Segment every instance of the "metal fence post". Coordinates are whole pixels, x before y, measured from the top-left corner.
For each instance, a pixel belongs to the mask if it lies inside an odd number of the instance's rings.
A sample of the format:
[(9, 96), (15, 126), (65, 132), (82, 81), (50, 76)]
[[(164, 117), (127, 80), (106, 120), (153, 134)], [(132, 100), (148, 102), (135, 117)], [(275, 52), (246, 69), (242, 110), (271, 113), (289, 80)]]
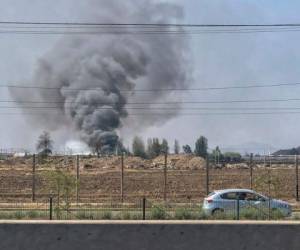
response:
[(32, 170), (32, 200), (34, 203), (36, 199), (35, 195), (36, 183), (36, 156), (37, 155), (33, 154)]
[(76, 201), (78, 205), (79, 201), (79, 184), (80, 174), (79, 169), (80, 171), (79, 166), (80, 168), (79, 159), (79, 155), (77, 155), (76, 158)]
[(168, 200), (167, 199), (167, 158), (168, 154), (169, 153), (165, 152), (165, 156), (164, 167), (164, 201)]
[(272, 183), (271, 178), (271, 165), (272, 167), (271, 155), (269, 155), (269, 161), (268, 176), (268, 197), (269, 195), (268, 204), (268, 220), (272, 219), (271, 218), (271, 181)]
[(52, 220), (53, 218), (53, 199), (54, 198), (50, 197), (49, 202), (49, 219)]
[(299, 166), (298, 157), (296, 154), (295, 159), (295, 183), (296, 181), (295, 185), (296, 191), (295, 193), (296, 197), (296, 201), (299, 201), (299, 169), (298, 164)]
[(206, 161), (206, 195), (210, 194), (209, 193), (209, 156), (207, 156)]
[(238, 194), (237, 199), (237, 207), (236, 216), (236, 220), (239, 220), (240, 218), (240, 204), (239, 200), (240, 202), (239, 196)]
[(146, 199), (144, 196), (143, 201), (143, 205), (142, 203), (143, 207), (143, 220), (147, 219), (146, 218)]
[(123, 204), (124, 200), (124, 152), (122, 152), (121, 155), (121, 201)]
[(249, 162), (250, 166), (249, 165), (250, 168), (250, 188), (252, 191), (253, 187), (253, 153), (251, 153), (250, 158), (250, 164)]

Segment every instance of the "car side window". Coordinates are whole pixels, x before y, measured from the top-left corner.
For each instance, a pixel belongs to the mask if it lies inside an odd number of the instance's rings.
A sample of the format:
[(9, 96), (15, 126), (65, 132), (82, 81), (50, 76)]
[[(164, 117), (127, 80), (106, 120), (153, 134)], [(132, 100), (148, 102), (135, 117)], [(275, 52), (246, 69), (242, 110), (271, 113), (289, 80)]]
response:
[(237, 193), (235, 192), (228, 192), (230, 193), (225, 193), (221, 195), (221, 198), (227, 200), (236, 200), (237, 198)]
[(246, 200), (247, 198), (247, 193), (243, 192), (242, 192), (240, 193), (239, 194), (239, 200)]
[(251, 201), (259, 201), (260, 198), (257, 194), (253, 193), (246, 193), (246, 200)]
[(258, 195), (257, 196), (257, 200), (260, 201), (265, 202), (266, 200), (266, 198), (262, 196)]

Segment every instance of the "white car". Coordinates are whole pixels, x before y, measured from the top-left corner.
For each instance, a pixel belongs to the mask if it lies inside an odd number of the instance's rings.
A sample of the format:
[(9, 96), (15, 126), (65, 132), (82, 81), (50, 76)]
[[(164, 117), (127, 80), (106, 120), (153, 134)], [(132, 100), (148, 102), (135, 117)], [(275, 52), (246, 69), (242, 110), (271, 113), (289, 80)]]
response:
[(237, 212), (238, 205), (241, 212), (246, 209), (252, 208), (258, 211), (268, 211), (270, 206), (271, 211), (278, 211), (284, 216), (290, 216), (292, 212), (291, 204), (281, 200), (271, 199), (252, 190), (246, 189), (225, 189), (221, 190), (215, 191), (210, 194), (204, 199), (203, 208), (204, 213), (208, 215), (214, 215), (218, 213), (229, 213), (233, 214)]

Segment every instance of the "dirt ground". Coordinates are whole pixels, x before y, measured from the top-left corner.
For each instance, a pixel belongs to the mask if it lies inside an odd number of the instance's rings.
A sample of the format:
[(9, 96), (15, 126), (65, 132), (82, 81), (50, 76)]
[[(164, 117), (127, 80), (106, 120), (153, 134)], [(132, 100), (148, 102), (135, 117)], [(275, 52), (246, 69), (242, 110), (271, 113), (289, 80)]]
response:
[[(84, 156), (79, 159), (80, 174), (79, 195), (80, 201), (87, 202), (117, 201), (121, 199), (121, 157), (107, 157), (99, 158)], [(201, 201), (206, 194), (206, 175), (205, 160), (199, 157), (184, 155), (169, 155), (167, 165), (167, 176), (166, 195), (168, 200), (178, 202)], [(153, 200), (162, 200), (164, 196), (164, 155), (151, 160), (144, 160), (137, 157), (124, 157), (124, 201), (134, 201), (146, 197)], [(26, 202), (32, 199), (33, 161), (32, 157), (10, 158), (0, 160), (0, 198), (2, 202)], [(294, 165), (273, 165), (269, 168), (260, 165), (253, 168), (253, 189), (268, 195), (269, 191), (268, 179), (270, 176), (270, 196), (291, 201), (295, 199), (295, 172)], [(218, 189), (231, 188), (250, 188), (250, 170), (247, 164), (226, 165), (222, 167), (210, 163), (209, 180), (209, 187), (210, 191)], [(36, 158), (36, 196), (38, 201), (48, 200), (47, 184), (44, 174), (45, 170), (63, 169), (76, 176), (76, 156), (66, 156), (43, 159)]]

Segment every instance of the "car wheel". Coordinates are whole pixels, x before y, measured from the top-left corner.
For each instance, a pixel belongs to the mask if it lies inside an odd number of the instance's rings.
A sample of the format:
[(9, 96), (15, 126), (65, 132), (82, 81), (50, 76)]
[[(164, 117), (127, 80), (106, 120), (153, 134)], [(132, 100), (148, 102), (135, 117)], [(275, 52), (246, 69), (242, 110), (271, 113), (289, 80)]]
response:
[(224, 215), (224, 210), (222, 209), (217, 208), (212, 211), (212, 215), (217, 218), (223, 217)]

